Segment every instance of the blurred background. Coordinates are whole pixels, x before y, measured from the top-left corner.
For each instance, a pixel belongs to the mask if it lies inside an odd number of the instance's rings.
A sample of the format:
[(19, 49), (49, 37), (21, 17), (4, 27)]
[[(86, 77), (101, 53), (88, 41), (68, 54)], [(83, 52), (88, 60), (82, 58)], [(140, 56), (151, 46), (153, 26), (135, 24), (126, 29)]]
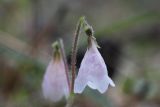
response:
[[(67, 101), (63, 100), (57, 103), (48, 103), (43, 97), (41, 91), (41, 84), (46, 67), (51, 58), (52, 52), (51, 43), (62, 37), (64, 41), (68, 62), (70, 65), (71, 47), (74, 33), (77, 21), (78, 21), (79, 17), (84, 15), (88, 21), (93, 27), (98, 43), (101, 47), (99, 50), (101, 53), (107, 65), (109, 74), (116, 84), (116, 88), (109, 87), (109, 90), (102, 96), (97, 90), (92, 90), (87, 87), (82, 95), (77, 95), (74, 104), (75, 107), (160, 107), (160, 27), (160, 0), (0, 0), (0, 107), (64, 107)], [(85, 34), (82, 31), (79, 41), (79, 48), (77, 56), (77, 68), (78, 68), (86, 50), (87, 43)]]

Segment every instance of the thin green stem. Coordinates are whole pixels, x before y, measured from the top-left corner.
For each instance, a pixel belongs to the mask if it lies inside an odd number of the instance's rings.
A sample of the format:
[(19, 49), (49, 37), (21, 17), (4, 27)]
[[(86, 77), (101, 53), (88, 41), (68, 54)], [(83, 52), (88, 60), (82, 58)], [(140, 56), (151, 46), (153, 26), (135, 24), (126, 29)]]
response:
[(72, 107), (74, 102), (74, 95), (70, 95), (70, 96), (65, 107)]

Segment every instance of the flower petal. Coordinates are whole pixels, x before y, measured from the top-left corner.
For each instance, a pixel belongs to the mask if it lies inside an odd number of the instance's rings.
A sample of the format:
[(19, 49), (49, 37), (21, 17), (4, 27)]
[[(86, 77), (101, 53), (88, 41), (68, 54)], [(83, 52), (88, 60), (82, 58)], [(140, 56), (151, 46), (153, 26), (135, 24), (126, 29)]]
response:
[(43, 79), (42, 87), (43, 93), (45, 98), (55, 102), (60, 100), (64, 96), (68, 97), (69, 95), (69, 88), (67, 82), (67, 77), (66, 77), (64, 65), (63, 60), (56, 61), (52, 60), (51, 61), (48, 66), (46, 72), (44, 76), (44, 81)]
[(91, 88), (93, 89), (97, 89), (97, 87), (93, 82), (89, 81), (88, 81), (87, 85)]
[[(115, 86), (115, 85), (108, 75), (107, 67), (106, 66), (104, 61), (97, 48), (95, 42), (94, 44), (94, 40), (90, 41), (92, 42), (91, 47), (86, 51), (88, 52), (86, 52), (81, 64), (76, 81), (78, 81), (79, 82), (75, 82), (75, 88), (74, 86), (75, 90), (73, 91), (77, 91), (77, 89), (81, 89), (79, 90), (79, 94), (80, 92), (81, 94), (84, 89), (86, 85), (87, 84), (90, 88), (95, 89), (97, 89), (100, 93), (104, 93), (108, 88), (108, 85), (111, 84), (111, 86)], [(83, 81), (85, 80), (85, 82), (81, 82)], [(80, 87), (82, 88), (79, 88)]]
[(107, 77), (110, 85), (113, 87), (115, 87), (115, 85), (111, 78), (109, 77)]
[(82, 93), (82, 92), (86, 86), (87, 85), (87, 81), (86, 78), (83, 78), (85, 77), (80, 75), (79, 77), (75, 79), (74, 89), (74, 93)]

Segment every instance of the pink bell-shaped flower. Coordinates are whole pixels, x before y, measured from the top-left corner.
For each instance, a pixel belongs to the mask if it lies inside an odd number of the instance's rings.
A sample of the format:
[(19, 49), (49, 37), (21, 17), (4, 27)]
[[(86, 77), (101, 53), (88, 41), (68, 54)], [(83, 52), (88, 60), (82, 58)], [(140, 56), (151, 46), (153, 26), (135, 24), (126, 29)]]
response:
[(108, 75), (107, 67), (106, 66), (104, 61), (97, 48), (97, 44), (95, 38), (91, 36), (90, 38), (89, 36), (89, 46), (82, 61), (78, 74), (78, 75), (75, 80), (74, 89), (74, 93), (82, 93), (86, 86), (87, 84), (90, 88), (95, 89), (97, 89), (100, 93), (104, 93), (108, 88), (108, 85), (110, 85), (114, 87), (115, 85), (111, 79)]
[(52, 101), (52, 102), (56, 102), (62, 99), (64, 95), (67, 98), (69, 95), (69, 88), (67, 80), (67, 75), (66, 75), (64, 62), (61, 55), (59, 50), (57, 50), (55, 51), (53, 56), (54, 56), (50, 62), (47, 68), (43, 79), (42, 88), (43, 94), (46, 99)]

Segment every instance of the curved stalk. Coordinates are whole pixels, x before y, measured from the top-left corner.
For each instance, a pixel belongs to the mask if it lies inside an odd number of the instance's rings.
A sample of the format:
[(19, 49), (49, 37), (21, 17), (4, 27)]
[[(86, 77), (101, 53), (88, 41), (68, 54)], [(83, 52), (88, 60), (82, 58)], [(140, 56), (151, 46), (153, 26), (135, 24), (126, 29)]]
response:
[(67, 82), (70, 89), (70, 83), (68, 74), (69, 72), (68, 64), (66, 58), (66, 56), (64, 48), (63, 40), (61, 39), (59, 39), (60, 48), (63, 60), (64, 61), (65, 69), (66, 73), (65, 71), (66, 74), (67, 80)]
[(75, 78), (76, 74), (76, 60), (77, 48), (78, 42), (80, 31), (82, 24), (83, 19), (84, 21), (84, 17), (81, 17), (79, 21), (78, 22), (76, 29), (75, 35), (74, 36), (74, 40), (72, 45), (72, 49), (71, 64), (72, 77), (71, 84), (71, 95), (73, 93), (74, 85)]

